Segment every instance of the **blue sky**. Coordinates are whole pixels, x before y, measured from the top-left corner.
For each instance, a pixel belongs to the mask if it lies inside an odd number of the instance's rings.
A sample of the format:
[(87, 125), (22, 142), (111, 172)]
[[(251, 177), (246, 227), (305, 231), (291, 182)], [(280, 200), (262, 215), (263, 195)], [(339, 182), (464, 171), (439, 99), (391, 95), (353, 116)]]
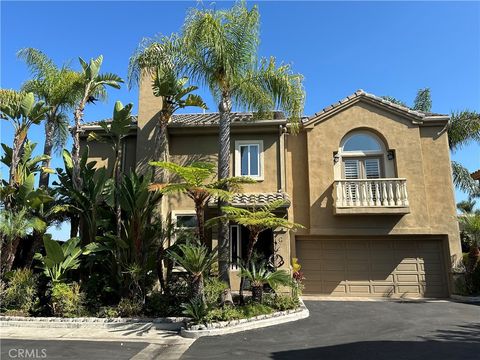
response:
[[(261, 15), (261, 41), (259, 52), (261, 56), (276, 56), (278, 60), (291, 63), (296, 71), (304, 74), (307, 97), (305, 114), (311, 114), (361, 88), (377, 95), (391, 95), (411, 104), (418, 88), (431, 87), (434, 112), (446, 113), (467, 108), (480, 111), (480, 2), (257, 2)], [(18, 89), (29, 76), (27, 69), (16, 57), (16, 52), (22, 47), (35, 47), (45, 52), (59, 64), (69, 60), (78, 69), (78, 56), (89, 58), (104, 54), (103, 71), (114, 72), (126, 78), (128, 60), (141, 38), (161, 33), (169, 34), (180, 30), (187, 9), (198, 4), (192, 1), (176, 2), (59, 2), (33, 2), (1, 1), (1, 58), (0, 87)], [(109, 117), (115, 100), (137, 103), (138, 97), (137, 89), (128, 90), (125, 85), (121, 90), (109, 90), (109, 101), (86, 108), (85, 119), (91, 121)], [(459, 161), (472, 171), (480, 167), (480, 145), (471, 145), (452, 155), (453, 159)], [(12, 144), (12, 130), (10, 125), (1, 121), (1, 142)], [(38, 126), (31, 129), (30, 140), (43, 144), (43, 127)], [(201, 91), (213, 112), (216, 108), (207, 92)], [(213, 6), (226, 7), (232, 3), (218, 2)], [(463, 199), (464, 195), (456, 191), (457, 200)], [(53, 166), (60, 166), (61, 162), (55, 158)]]

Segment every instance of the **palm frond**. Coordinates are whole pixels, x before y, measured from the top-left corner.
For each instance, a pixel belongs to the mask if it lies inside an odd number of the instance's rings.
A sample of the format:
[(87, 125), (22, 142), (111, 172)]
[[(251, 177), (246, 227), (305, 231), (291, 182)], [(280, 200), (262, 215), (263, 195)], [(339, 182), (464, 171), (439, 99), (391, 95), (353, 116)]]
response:
[(463, 111), (453, 112), (449, 123), (447, 127), (448, 136), (450, 149), (454, 151), (463, 147), (474, 141), (480, 143), (480, 114), (474, 111), (465, 110)]
[(452, 161), (452, 168), (453, 182), (456, 187), (461, 190), (469, 194), (480, 194), (480, 187), (476, 181), (471, 177), (469, 170), (457, 162)]

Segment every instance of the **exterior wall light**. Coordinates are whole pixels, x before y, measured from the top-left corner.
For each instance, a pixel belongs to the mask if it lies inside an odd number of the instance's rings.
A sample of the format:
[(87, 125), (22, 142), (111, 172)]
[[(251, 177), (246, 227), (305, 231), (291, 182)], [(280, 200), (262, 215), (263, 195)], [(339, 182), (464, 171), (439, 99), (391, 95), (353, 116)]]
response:
[(336, 164), (340, 159), (340, 154), (339, 156), (338, 152), (337, 152), (332, 153), (334, 154), (333, 159), (334, 164)]
[(387, 158), (388, 160), (392, 160), (395, 159), (395, 154), (394, 150), (388, 150), (387, 154)]

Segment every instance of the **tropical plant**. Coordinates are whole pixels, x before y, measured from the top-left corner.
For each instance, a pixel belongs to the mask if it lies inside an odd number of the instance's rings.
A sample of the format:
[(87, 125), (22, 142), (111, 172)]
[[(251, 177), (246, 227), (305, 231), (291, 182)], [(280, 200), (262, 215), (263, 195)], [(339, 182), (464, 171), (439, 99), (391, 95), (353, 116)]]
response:
[[(208, 227), (215, 222), (218, 218), (222, 218), (227, 221), (231, 221), (243, 226), (249, 230), (249, 241), (247, 249), (246, 263), (247, 265), (251, 263), (252, 256), (255, 245), (257, 242), (260, 234), (264, 231), (270, 229), (275, 229), (279, 227), (290, 229), (304, 228), (302, 225), (291, 222), (284, 218), (278, 216), (273, 212), (286, 204), (284, 200), (277, 200), (263, 206), (251, 210), (229, 206), (222, 208), (223, 215), (210, 219), (207, 223)], [(243, 297), (243, 290), (244, 282), (242, 277), (240, 288), (240, 296)]]
[(475, 208), (476, 202), (474, 199), (469, 197), (467, 200), (464, 200), (457, 203), (457, 209), (461, 211), (462, 213), (469, 214), (473, 213)]
[(168, 252), (171, 258), (177, 262), (181, 266), (192, 276), (192, 288), (193, 298), (204, 300), (204, 278), (209, 272), (212, 266), (217, 261), (216, 249), (210, 250), (203, 244), (188, 243), (184, 244), (178, 245), (178, 250), (171, 250)]
[(421, 111), (427, 113), (431, 111), (432, 105), (430, 89), (428, 88), (423, 88), (418, 90), (416, 96), (414, 100), (413, 109)]
[(65, 317), (75, 317), (82, 316), (84, 311), (83, 305), (84, 305), (85, 298), (84, 294), (80, 290), (80, 285), (76, 283), (69, 284), (58, 282), (52, 285), (50, 296), (50, 305), (54, 316)]
[[(156, 38), (146, 38), (141, 41), (137, 49), (130, 59), (129, 68), (129, 86), (136, 84), (140, 81), (142, 73), (151, 78), (153, 94), (162, 99), (162, 108), (158, 114), (157, 131), (153, 160), (168, 162), (168, 138), (166, 130), (171, 117), (177, 110), (190, 107), (208, 108), (200, 96), (192, 93), (199, 88), (195, 86), (187, 86), (188, 78), (184, 76), (186, 63), (185, 49), (180, 38), (175, 33), (170, 36), (163, 36)], [(160, 167), (155, 170), (155, 182), (167, 182), (168, 180)]]
[(22, 312), (24, 316), (28, 316), (38, 302), (37, 276), (33, 272), (31, 269), (24, 268), (15, 270), (8, 274), (8, 286), (0, 295), (0, 303), (1, 308), (11, 310), (18, 310)]
[(9, 174), (9, 184), (12, 185), (17, 182), (17, 170), (19, 162), (24, 152), (24, 147), (27, 140), (27, 134), (30, 126), (39, 124), (45, 118), (48, 108), (44, 106), (43, 102), (36, 102), (33, 92), (25, 93), (12, 90), (0, 89), (0, 119), (10, 121), (14, 128), (14, 140), (11, 155), (11, 162)]
[(197, 234), (201, 242), (205, 243), (204, 226), (205, 221), (204, 217), (205, 209), (208, 204), (209, 200), (213, 198), (225, 201), (231, 198), (232, 193), (224, 189), (228, 187), (231, 191), (239, 191), (241, 184), (254, 182), (253, 179), (246, 177), (230, 177), (214, 181), (212, 179), (215, 175), (215, 166), (213, 163), (199, 162), (195, 162), (190, 165), (183, 166), (169, 162), (149, 162), (153, 166), (160, 167), (179, 177), (181, 181), (169, 184), (153, 184), (149, 187), (153, 190), (160, 189), (163, 194), (182, 193), (186, 195), (193, 200), (197, 219)]
[[(43, 153), (46, 157), (42, 161), (42, 168), (49, 168), (53, 150), (62, 150), (68, 137), (68, 114), (73, 108), (80, 95), (78, 91), (77, 84), (80, 74), (74, 71), (66, 64), (59, 68), (46, 54), (39, 50), (34, 48), (24, 48), (17, 52), (18, 57), (24, 60), (34, 79), (29, 80), (23, 84), (22, 90), (26, 92), (32, 92), (39, 100), (43, 101), (48, 109), (45, 115), (45, 139)], [(46, 188), (49, 186), (49, 180), (50, 172), (45, 171), (40, 174), (39, 186)]]
[(100, 70), (103, 60), (103, 56), (101, 55), (95, 59), (91, 59), (89, 63), (79, 57), (79, 61), (82, 69), (80, 75), (77, 85), (80, 93), (79, 100), (75, 105), (74, 118), (74, 124), (71, 129), (73, 138), (72, 157), (73, 164), (72, 169), (73, 188), (77, 191), (80, 191), (82, 178), (80, 172), (80, 142), (81, 122), (83, 119), (83, 113), (87, 103), (94, 103), (97, 99), (95, 98), (105, 99), (107, 94), (106, 89), (107, 86), (119, 89), (120, 85), (123, 81), (120, 77), (112, 73), (108, 73), (100, 74)]
[[(217, 102), (220, 115), (218, 173), (219, 181), (230, 177), (230, 117), (233, 105), (243, 108), (263, 112), (270, 111), (277, 106), (284, 110), (293, 124), (298, 124), (303, 110), (304, 94), (301, 75), (293, 73), (289, 64), (277, 67), (274, 57), (257, 62), (257, 54), (259, 39), (259, 13), (256, 6), (249, 10), (243, 2), (238, 2), (229, 10), (191, 9), (184, 23), (183, 42), (186, 49), (188, 71), (192, 79), (207, 86)], [(219, 272), (222, 280), (229, 282), (229, 228), (226, 222), (222, 220), (219, 230)], [(228, 204), (220, 199), (219, 208)]]
[(6, 209), (0, 210), (0, 235), (2, 240), (1, 249), (1, 265), (0, 276), (11, 270), (14, 262), (16, 253), (20, 243), (25, 237), (35, 229), (42, 231), (45, 227), (45, 223), (37, 218), (31, 217), (26, 208), (22, 208), (17, 211)]
[(121, 219), (120, 192), (122, 177), (122, 173), (123, 143), (126, 136), (130, 133), (133, 117), (131, 113), (133, 105), (131, 102), (125, 106), (118, 100), (115, 104), (113, 112), (112, 120), (109, 124), (105, 121), (101, 121), (99, 124), (105, 133), (100, 135), (95, 132), (91, 132), (86, 140), (95, 140), (100, 142), (105, 141), (111, 144), (113, 150), (115, 155), (115, 160), (113, 168), (113, 176), (115, 183), (114, 193), (116, 221), (116, 235), (120, 237), (121, 227)]
[(57, 168), (58, 182), (53, 183), (57, 188), (59, 195), (59, 201), (69, 210), (71, 221), (71, 237), (76, 237), (78, 233), (78, 225), (80, 222), (80, 236), (83, 246), (95, 240), (98, 229), (98, 224), (102, 217), (100, 215), (107, 199), (112, 192), (108, 187), (106, 169), (102, 168), (97, 169), (95, 161), (87, 162), (88, 158), (89, 149), (85, 146), (77, 171), (81, 179), (81, 186), (78, 190), (74, 184), (74, 178), (73, 176), (75, 167), (72, 156), (67, 150), (63, 150), (62, 155), (65, 169)]
[(270, 271), (264, 264), (256, 265), (255, 263), (251, 263), (249, 267), (242, 267), (239, 274), (243, 278), (249, 279), (252, 292), (252, 300), (261, 303), (263, 298), (263, 286), (267, 283), (272, 289), (276, 290), (281, 285), (287, 286), (291, 285), (292, 279), (290, 275), (284, 270), (280, 270)]
[(466, 278), (467, 288), (471, 293), (473, 289), (472, 275), (478, 265), (480, 258), (480, 214), (463, 214), (458, 217), (459, 221), (463, 226), (463, 229), (468, 235), (470, 243), (470, 247), (468, 255), (468, 260), (466, 266)]
[(78, 246), (80, 242), (80, 238), (72, 238), (65, 242), (61, 245), (56, 241), (52, 239), (50, 234), (47, 234), (43, 237), (46, 254), (45, 256), (40, 253), (35, 253), (35, 259), (40, 262), (40, 267), (48, 278), (54, 283), (56, 283), (64, 280), (68, 271), (78, 269), (80, 265), (80, 256), (89, 253), (90, 250), (85, 249), (83, 250)]
[(189, 302), (182, 304), (183, 314), (191, 318), (191, 322), (194, 324), (199, 324), (205, 322), (208, 311), (208, 307), (204, 300), (200, 297), (197, 297), (190, 300)]

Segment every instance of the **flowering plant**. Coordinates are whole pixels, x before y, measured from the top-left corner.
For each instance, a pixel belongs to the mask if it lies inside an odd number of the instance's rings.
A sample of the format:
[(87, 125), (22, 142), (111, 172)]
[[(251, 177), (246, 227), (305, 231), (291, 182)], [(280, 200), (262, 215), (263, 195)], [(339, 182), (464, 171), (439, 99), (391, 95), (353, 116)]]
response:
[(303, 272), (301, 270), (301, 266), (298, 262), (298, 258), (292, 258), (292, 270), (293, 274), (292, 275), (293, 279), (292, 284), (292, 292), (294, 297), (298, 298), (301, 294), (304, 288), (303, 282), (305, 279)]

